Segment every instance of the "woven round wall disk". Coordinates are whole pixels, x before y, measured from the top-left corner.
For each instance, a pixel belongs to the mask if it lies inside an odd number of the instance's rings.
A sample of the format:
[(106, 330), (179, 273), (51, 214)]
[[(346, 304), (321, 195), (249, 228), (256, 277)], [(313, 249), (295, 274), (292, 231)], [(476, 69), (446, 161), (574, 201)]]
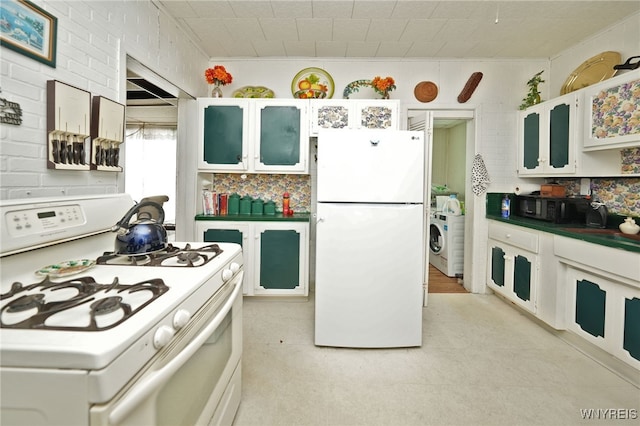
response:
[(436, 84), (430, 81), (422, 81), (415, 86), (414, 90), (414, 94), (417, 100), (421, 102), (431, 102), (437, 97), (438, 93), (438, 88)]

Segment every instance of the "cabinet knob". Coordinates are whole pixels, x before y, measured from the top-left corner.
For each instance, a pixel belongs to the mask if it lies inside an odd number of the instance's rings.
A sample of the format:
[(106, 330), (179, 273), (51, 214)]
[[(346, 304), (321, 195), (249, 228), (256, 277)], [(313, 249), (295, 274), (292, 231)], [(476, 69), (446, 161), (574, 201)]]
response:
[(505, 237), (507, 238), (511, 238), (511, 234), (506, 234)]

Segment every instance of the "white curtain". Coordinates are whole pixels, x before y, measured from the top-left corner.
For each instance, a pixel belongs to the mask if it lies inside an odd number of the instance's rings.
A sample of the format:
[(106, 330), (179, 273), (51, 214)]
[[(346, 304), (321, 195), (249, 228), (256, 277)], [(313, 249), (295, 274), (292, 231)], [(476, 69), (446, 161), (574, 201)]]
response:
[(125, 154), (125, 192), (129, 193), (135, 201), (140, 201), (143, 197), (158, 195), (167, 195), (170, 200), (163, 205), (165, 212), (165, 223), (175, 223), (176, 179), (176, 157), (177, 145), (176, 128), (154, 127), (143, 125), (138, 127), (128, 127), (126, 131)]

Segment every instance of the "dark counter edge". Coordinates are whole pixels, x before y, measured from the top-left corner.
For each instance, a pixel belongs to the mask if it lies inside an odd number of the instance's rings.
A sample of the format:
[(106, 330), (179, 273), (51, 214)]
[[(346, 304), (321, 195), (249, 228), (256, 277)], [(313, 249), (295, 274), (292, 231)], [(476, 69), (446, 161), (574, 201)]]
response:
[(247, 222), (249, 221), (253, 222), (257, 221), (264, 222), (310, 222), (311, 214), (306, 212), (302, 213), (296, 213), (291, 216), (285, 216), (280, 212), (276, 212), (276, 215), (214, 215), (216, 216), (208, 215), (195, 215), (195, 221), (243, 221)]
[[(509, 218), (502, 218), (500, 209), (501, 203), (504, 193), (487, 193), (486, 218), (488, 219), (549, 233), (567, 237), (614, 248), (640, 253), (640, 243), (637, 243), (632, 240), (622, 242), (596, 235), (576, 232), (571, 232), (571, 228), (578, 230), (587, 228), (585, 225), (571, 224), (559, 224), (533, 219), (516, 216), (512, 214)], [(609, 219), (607, 223), (607, 229), (618, 230), (618, 225), (623, 221), (626, 216), (616, 215), (609, 215)], [(516, 199), (514, 194), (508, 194), (512, 201)]]

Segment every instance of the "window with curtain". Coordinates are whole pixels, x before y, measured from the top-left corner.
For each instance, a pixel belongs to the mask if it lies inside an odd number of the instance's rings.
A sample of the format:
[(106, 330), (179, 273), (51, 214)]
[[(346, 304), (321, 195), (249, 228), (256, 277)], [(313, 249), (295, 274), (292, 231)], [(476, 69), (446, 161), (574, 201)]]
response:
[(165, 213), (165, 223), (175, 223), (176, 181), (177, 177), (176, 172), (177, 133), (175, 128), (161, 127), (154, 127), (145, 125), (134, 127), (127, 127), (125, 149), (125, 192), (129, 193), (136, 202), (145, 197), (157, 195), (166, 195), (170, 198), (163, 206)]

